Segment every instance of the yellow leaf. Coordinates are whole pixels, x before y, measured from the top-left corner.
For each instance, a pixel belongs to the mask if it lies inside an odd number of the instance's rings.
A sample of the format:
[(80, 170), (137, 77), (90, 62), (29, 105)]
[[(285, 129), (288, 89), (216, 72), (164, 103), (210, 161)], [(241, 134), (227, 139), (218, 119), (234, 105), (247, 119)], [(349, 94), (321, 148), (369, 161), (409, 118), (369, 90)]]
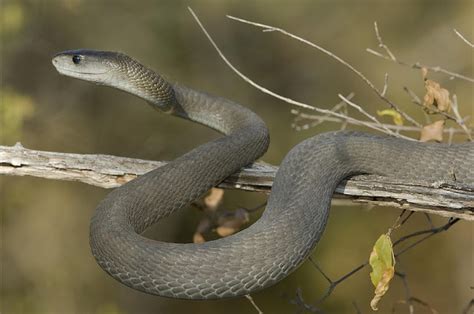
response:
[(444, 128), (445, 120), (439, 120), (423, 127), (421, 131), (420, 137), (420, 141), (422, 142), (426, 142), (432, 140), (436, 141), (441, 142), (443, 138), (443, 132)]
[(399, 126), (403, 125), (403, 118), (400, 113), (396, 111), (393, 109), (387, 109), (383, 110), (380, 110), (382, 111), (377, 110), (377, 114), (380, 116), (386, 116), (384, 115), (391, 116), (393, 119), (394, 124)]
[(428, 79), (426, 79), (425, 82), (426, 93), (424, 99), (423, 105), (428, 111), (432, 105), (440, 111), (445, 112), (449, 112), (451, 108), (451, 102), (449, 98), (449, 91), (441, 87), (439, 83)]
[(370, 255), (369, 262), (372, 268), (370, 275), (371, 280), (375, 288), (375, 295), (371, 303), (372, 310), (377, 310), (377, 305), (381, 298), (387, 291), (389, 287), (389, 281), (393, 278), (395, 261), (393, 253), (393, 249), (391, 239), (387, 234), (382, 234), (376, 242)]

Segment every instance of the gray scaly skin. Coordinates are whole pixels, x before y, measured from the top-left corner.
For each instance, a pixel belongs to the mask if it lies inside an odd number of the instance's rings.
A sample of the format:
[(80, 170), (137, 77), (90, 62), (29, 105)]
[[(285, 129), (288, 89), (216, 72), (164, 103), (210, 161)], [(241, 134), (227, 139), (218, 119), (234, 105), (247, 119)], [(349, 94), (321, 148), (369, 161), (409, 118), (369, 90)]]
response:
[(200, 244), (185, 244), (167, 243), (148, 239), (140, 235), (148, 226), (197, 199), (228, 176), (263, 155), (269, 144), (268, 130), (262, 120), (251, 111), (233, 102), (185, 87), (167, 82), (158, 75), (124, 54), (89, 50), (59, 52), (53, 59), (53, 63), (61, 74), (121, 89), (147, 100), (152, 106), (160, 111), (203, 124), (221, 132), (224, 136), (196, 148), (161, 168), (152, 171), (112, 191), (99, 205), (91, 221), (90, 242), (93, 254), (100, 266), (115, 279), (132, 288), (155, 295), (186, 299), (212, 299), (242, 296), (268, 287), (283, 279), (303, 262), (312, 251), (325, 229), (332, 195), (339, 182), (348, 176), (361, 173), (384, 175), (396, 178), (451, 182), (455, 179), (461, 183), (474, 184), (474, 147), (472, 143), (449, 145), (412, 142), (400, 139), (355, 132), (335, 132), (322, 134), (304, 141), (291, 150), (282, 163), (275, 179), (267, 207), (260, 219), (248, 228), (232, 236)]

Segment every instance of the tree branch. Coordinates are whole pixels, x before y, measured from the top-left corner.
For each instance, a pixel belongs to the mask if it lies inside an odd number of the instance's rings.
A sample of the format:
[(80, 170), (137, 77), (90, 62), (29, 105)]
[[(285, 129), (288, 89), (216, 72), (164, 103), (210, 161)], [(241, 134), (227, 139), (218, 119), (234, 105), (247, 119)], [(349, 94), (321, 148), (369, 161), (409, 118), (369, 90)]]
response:
[[(19, 176), (32, 176), (60, 180), (76, 181), (105, 188), (112, 188), (117, 187), (153, 169), (164, 166), (167, 162), (135, 159), (108, 155), (95, 155), (63, 153), (29, 150), (18, 144), (14, 146), (0, 146), (0, 174)], [(340, 183), (336, 190), (334, 197), (340, 200), (384, 206), (388, 206), (425, 212), (447, 217), (455, 217), (467, 220), (474, 220), (474, 187), (444, 182), (437, 182), (433, 184), (424, 182), (395, 180), (376, 176), (357, 176)], [(263, 163), (255, 163), (228, 177), (219, 187), (269, 193), (278, 167)]]

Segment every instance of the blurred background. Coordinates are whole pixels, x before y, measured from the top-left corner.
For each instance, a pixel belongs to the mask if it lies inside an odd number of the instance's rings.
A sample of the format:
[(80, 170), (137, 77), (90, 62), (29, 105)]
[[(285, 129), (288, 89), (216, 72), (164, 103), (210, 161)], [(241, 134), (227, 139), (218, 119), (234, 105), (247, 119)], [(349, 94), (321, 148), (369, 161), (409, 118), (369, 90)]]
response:
[[(390, 74), (388, 97), (422, 122), (423, 115), (401, 88), (406, 85), (422, 97), (424, 89), (420, 71), (400, 66), (366, 53), (365, 48), (378, 48), (372, 24), (377, 21), (384, 40), (401, 60), (441, 66), (467, 76), (473, 76), (473, 51), (455, 35), (452, 29), (456, 28), (473, 41), (473, 1), (269, 1), (203, 1), (49, 0), (22, 1), (2, 0), (0, 4), (1, 64), (0, 145), (12, 145), (20, 141), (26, 148), (62, 152), (109, 154), (155, 160), (170, 160), (218, 136), (215, 132), (192, 123), (156, 113), (141, 100), (125, 93), (60, 76), (51, 65), (51, 57), (59, 51), (78, 48), (124, 51), (174, 81), (232, 99), (249, 107), (265, 120), (271, 132), (272, 142), (264, 161), (277, 165), (291, 148), (303, 139), (318, 133), (339, 128), (338, 124), (327, 124), (301, 132), (292, 129), (292, 107), (263, 94), (239, 79), (219, 58), (187, 10), (191, 5), (228, 58), (243, 72), (263, 85), (288, 97), (324, 108), (330, 108), (339, 101), (337, 94), (356, 93), (355, 101), (373, 114), (384, 105), (363, 82), (340, 64), (317, 51), (276, 33), (263, 33), (258, 29), (226, 19), (228, 14), (280, 27), (320, 44), (354, 65), (382, 89), (385, 72)], [(109, 191), (84, 184), (27, 177), (0, 177), (1, 245), (1, 313), (256, 313), (246, 299), (199, 302), (168, 299), (147, 295), (124, 287), (103, 272), (91, 255), (88, 242), (89, 220), (95, 206)], [(440, 313), (460, 313), (472, 297), (473, 275), (473, 224), (461, 221), (447, 232), (436, 236), (403, 255), (396, 268), (406, 274), (411, 295), (426, 302)], [(330, 278), (336, 279), (366, 260), (376, 239), (393, 224), (400, 211), (388, 208), (371, 208), (355, 206), (333, 206), (327, 229), (313, 256)], [(306, 263), (278, 285), (254, 295), (254, 300), (265, 313), (295, 313), (298, 308), (290, 302), (299, 287), (307, 303), (315, 302), (329, 285), (311, 263)], [(371, 312), (369, 303), (374, 293), (366, 267), (339, 286), (320, 308), (329, 313), (356, 313), (356, 306), (363, 313)], [(159, 240), (190, 242), (202, 214), (194, 209), (185, 209), (161, 222), (148, 234)], [(430, 77), (457, 95), (462, 115), (473, 114), (473, 84), (430, 72)], [(407, 292), (400, 278), (395, 278), (387, 294), (381, 302), (379, 313), (408, 313), (403, 301)], [(253, 207), (266, 200), (263, 194), (226, 191), (224, 208)], [(415, 214), (393, 237), (430, 227), (423, 214)], [(416, 313), (429, 313), (428, 308), (415, 304)], [(432, 216), (434, 224), (443, 224), (447, 220)]]

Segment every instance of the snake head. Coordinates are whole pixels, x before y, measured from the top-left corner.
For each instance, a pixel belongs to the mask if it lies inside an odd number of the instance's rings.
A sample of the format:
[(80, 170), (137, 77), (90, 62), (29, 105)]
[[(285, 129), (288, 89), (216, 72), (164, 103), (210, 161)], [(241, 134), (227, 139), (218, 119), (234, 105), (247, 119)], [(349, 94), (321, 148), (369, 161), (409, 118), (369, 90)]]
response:
[(116, 88), (127, 92), (142, 98), (149, 102), (157, 109), (163, 112), (170, 113), (176, 101), (174, 91), (171, 85), (155, 72), (145, 67), (135, 60), (120, 52), (116, 52), (92, 50), (81, 49), (79, 50), (71, 50), (60, 52), (53, 57), (52, 62), (59, 73), (63, 75), (91, 82)]
[(53, 57), (52, 62), (55, 67), (60, 74), (100, 84), (108, 85), (120, 72), (122, 62), (122, 59), (127, 56), (117, 52), (113, 52), (81, 49), (82, 50), (71, 50), (60, 52)]

